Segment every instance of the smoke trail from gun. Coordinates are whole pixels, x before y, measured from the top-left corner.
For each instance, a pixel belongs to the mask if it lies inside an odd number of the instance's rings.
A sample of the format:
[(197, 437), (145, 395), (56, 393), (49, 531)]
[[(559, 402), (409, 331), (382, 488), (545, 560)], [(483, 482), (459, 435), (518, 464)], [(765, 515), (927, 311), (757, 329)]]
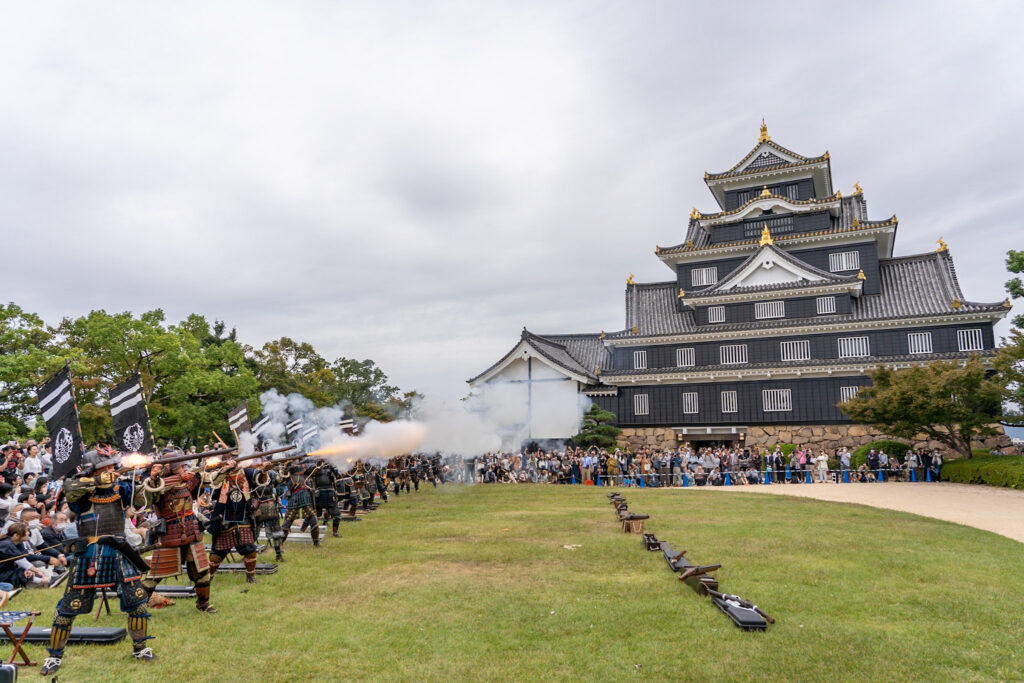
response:
[(309, 453), (309, 457), (324, 457), (333, 461), (336, 466), (348, 470), (354, 461), (358, 460), (375, 464), (384, 464), (393, 457), (412, 453), (418, 451), (428, 434), (428, 428), (422, 423), (402, 420), (388, 423), (369, 422), (359, 436), (342, 435), (328, 442), (326, 446)]

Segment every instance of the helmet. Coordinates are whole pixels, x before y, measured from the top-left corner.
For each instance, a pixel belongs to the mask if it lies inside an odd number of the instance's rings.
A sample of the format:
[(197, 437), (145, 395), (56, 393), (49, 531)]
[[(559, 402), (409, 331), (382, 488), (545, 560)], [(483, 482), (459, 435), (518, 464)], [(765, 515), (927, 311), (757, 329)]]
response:
[(88, 475), (101, 468), (118, 464), (118, 459), (108, 457), (94, 449), (85, 453), (82, 457), (81, 467), (84, 473)]

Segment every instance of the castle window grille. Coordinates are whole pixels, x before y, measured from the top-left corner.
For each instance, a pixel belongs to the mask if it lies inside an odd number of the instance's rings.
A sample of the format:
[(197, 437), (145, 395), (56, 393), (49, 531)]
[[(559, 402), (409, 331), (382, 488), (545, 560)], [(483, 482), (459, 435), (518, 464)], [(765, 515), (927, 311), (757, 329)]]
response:
[(764, 151), (747, 166), (747, 169), (756, 169), (776, 166), (787, 163), (786, 161), (780, 157), (770, 152)]
[(866, 357), (870, 355), (869, 338), (865, 336), (838, 338), (838, 352), (840, 358)]
[(810, 359), (810, 351), (809, 340), (800, 340), (798, 341), (786, 341), (780, 342), (780, 357), (781, 361), (802, 361)]
[(835, 296), (816, 297), (817, 315), (833, 314), (836, 313), (836, 300)]
[(784, 301), (772, 301), (768, 302), (755, 302), (755, 319), (762, 319), (781, 318), (785, 317), (785, 310)]
[(748, 363), (747, 344), (738, 344), (736, 345), (722, 345), (720, 348), (720, 360), (721, 364), (743, 364)]
[(978, 329), (962, 329), (957, 332), (959, 351), (980, 351), (984, 349), (983, 337), (982, 330)]
[(726, 413), (734, 413), (738, 412), (738, 408), (737, 391), (723, 391), (721, 394), (721, 412)]
[(927, 354), (933, 352), (932, 337), (931, 332), (922, 332), (918, 333), (908, 333), (908, 349), (910, 354)]
[(691, 286), (707, 286), (712, 285), (718, 280), (717, 275), (717, 266), (711, 266), (709, 267), (696, 268), (691, 271)]
[(859, 251), (850, 251), (848, 252), (838, 252), (829, 254), (830, 272), (840, 272), (860, 269)]
[(677, 367), (691, 367), (695, 366), (695, 349), (692, 347), (688, 347), (684, 348), (676, 348), (676, 357)]
[(763, 391), (763, 410), (766, 412), (779, 412), (792, 411), (792, 396), (791, 389), (767, 389)]
[(707, 308), (708, 316), (708, 323), (720, 323), (725, 322), (725, 306), (712, 306)]
[(682, 394), (682, 412), (685, 414), (696, 414), (699, 412), (698, 407), (698, 392), (687, 392)]
[(862, 387), (858, 386), (842, 386), (840, 389), (840, 401), (844, 403), (856, 397)]
[(637, 350), (639, 351), (634, 351), (633, 358), (634, 370), (647, 369), (647, 350)]
[(634, 414), (638, 416), (641, 415), (648, 415), (649, 411), (649, 402), (647, 394), (638, 394), (634, 396)]

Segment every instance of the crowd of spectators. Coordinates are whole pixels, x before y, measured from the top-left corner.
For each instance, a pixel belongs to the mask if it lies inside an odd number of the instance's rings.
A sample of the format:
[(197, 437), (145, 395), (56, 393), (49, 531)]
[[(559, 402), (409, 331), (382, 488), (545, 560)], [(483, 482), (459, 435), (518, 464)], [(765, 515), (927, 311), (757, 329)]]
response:
[(671, 450), (642, 448), (634, 452), (620, 449), (576, 448), (570, 446), (561, 450), (508, 453), (488, 453), (466, 461), (463, 480), (481, 483), (535, 483), (612, 485), (619, 486), (699, 486), (826, 483), (938, 480), (943, 458), (938, 451), (908, 450), (901, 456), (872, 448), (863, 463), (853, 467), (851, 451), (844, 447), (832, 453), (798, 446), (787, 455), (779, 446), (773, 449), (722, 447), (693, 448), (687, 444)]

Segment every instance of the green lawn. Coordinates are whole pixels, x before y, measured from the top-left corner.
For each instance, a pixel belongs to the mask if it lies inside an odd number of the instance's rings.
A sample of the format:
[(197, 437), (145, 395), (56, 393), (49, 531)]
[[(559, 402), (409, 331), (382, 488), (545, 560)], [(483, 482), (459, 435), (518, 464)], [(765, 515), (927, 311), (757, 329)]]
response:
[[(756, 494), (720, 495), (694, 490), (624, 490), (632, 511), (652, 514), (647, 529), (681, 549), (696, 563), (721, 562), (721, 588), (755, 601), (778, 621), (764, 633), (740, 631), (708, 601), (674, 578), (659, 553), (646, 553), (638, 536), (622, 534), (603, 490), (590, 487), (449, 485), (394, 499), (358, 524), (343, 525), (344, 539), (328, 539), (324, 549), (289, 543), (281, 571), (248, 590), (242, 575), (217, 576), (212, 589), (219, 615), (199, 615), (189, 601), (155, 613), (150, 629), (160, 661), (146, 665), (130, 660), (128, 642), (109, 647), (69, 646), (61, 676), (63, 681), (182, 681), (433, 680), (828, 680), (1019, 680), (1024, 668), (1020, 638), (1024, 630), (1024, 545), (987, 532), (892, 511)], [(45, 622), (60, 594), (55, 591), (25, 591), (11, 607), (41, 609)], [(122, 625), (125, 620), (118, 613), (100, 618), (100, 625)], [(41, 661), (46, 655), (42, 646), (30, 646), (30, 653)]]

